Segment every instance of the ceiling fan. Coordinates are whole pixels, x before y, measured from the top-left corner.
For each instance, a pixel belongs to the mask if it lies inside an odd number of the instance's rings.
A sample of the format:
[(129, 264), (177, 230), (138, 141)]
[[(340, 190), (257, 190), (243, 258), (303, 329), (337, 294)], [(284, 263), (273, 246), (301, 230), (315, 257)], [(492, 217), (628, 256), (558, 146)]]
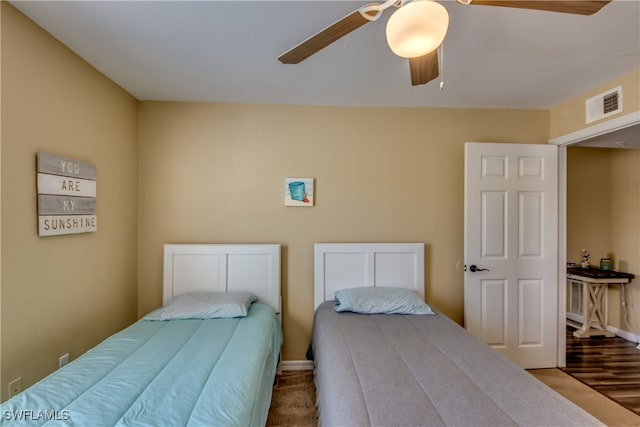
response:
[[(363, 6), (312, 36), (283, 54), (277, 59), (284, 64), (296, 64), (300, 62), (365, 24), (377, 20), (385, 10), (393, 6), (399, 9), (389, 18), (386, 31), (388, 45), (394, 53), (409, 60), (411, 84), (415, 86), (425, 84), (439, 76), (439, 65), (437, 49), (442, 43), (447, 31), (449, 19), (446, 9), (434, 0), (388, 0), (382, 3), (374, 3)], [(457, 0), (457, 2), (466, 5), (487, 5), (587, 15), (596, 13), (613, 0)]]

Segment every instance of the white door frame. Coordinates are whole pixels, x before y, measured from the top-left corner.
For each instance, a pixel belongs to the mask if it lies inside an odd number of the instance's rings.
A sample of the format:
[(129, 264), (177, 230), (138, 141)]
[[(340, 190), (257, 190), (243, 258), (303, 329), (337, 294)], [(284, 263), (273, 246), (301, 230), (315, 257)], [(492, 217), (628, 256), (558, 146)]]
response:
[(572, 145), (602, 135), (636, 125), (640, 124), (640, 110), (596, 125), (549, 140), (549, 144), (558, 145), (558, 230), (559, 234), (558, 239), (558, 321), (558, 367), (566, 367), (566, 286), (561, 285), (566, 282), (566, 260), (567, 208), (566, 204), (567, 188), (567, 148)]

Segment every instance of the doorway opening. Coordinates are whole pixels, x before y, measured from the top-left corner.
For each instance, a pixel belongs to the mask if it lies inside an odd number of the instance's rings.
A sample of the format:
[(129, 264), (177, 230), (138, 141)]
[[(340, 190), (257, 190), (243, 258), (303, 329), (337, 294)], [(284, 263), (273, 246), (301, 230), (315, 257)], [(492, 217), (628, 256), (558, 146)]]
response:
[[(640, 280), (640, 199), (640, 111), (549, 141), (559, 146), (559, 186), (560, 204), (559, 215), (560, 247), (559, 284), (566, 283), (566, 262), (580, 262), (582, 248), (591, 254), (591, 263), (597, 267), (601, 258), (614, 258), (614, 269), (636, 274), (635, 282)], [(640, 341), (640, 285), (631, 283), (626, 289), (626, 295), (615, 289), (608, 292), (607, 307), (611, 326), (617, 335), (634, 342)], [(558, 367), (566, 366), (566, 321), (571, 295), (566, 286), (560, 286), (558, 298), (559, 306), (559, 323)]]

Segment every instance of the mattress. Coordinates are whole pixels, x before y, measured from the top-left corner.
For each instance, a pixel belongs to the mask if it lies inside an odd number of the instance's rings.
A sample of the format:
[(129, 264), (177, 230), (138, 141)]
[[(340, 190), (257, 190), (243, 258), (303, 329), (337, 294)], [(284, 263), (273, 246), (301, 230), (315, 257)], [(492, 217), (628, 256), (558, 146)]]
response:
[(318, 407), (318, 424), (322, 426), (516, 426), (584, 426), (603, 425), (599, 421), (472, 336), (463, 328), (439, 312), (434, 315), (406, 315), (338, 313), (333, 309), (333, 300), (320, 305), (315, 313), (312, 342)]
[(267, 418), (282, 339), (280, 323), (273, 309), (265, 304), (253, 303), (245, 318), (221, 319), (156, 321), (141, 320), (109, 338), (73, 362), (52, 374), (2, 405), (1, 425), (139, 426), (263, 426)]

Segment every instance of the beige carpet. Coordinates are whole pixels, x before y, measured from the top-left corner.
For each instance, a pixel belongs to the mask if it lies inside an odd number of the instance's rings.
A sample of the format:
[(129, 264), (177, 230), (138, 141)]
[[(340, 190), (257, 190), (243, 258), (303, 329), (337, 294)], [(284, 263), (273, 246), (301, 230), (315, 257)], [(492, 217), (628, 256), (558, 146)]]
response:
[(551, 388), (588, 412), (610, 427), (640, 426), (640, 417), (631, 411), (605, 396), (599, 393), (583, 383), (558, 369), (540, 369), (527, 371)]
[(267, 426), (293, 426), (297, 427), (312, 426), (316, 426), (315, 389), (313, 382), (313, 371), (309, 370), (303, 370), (299, 371), (285, 371), (276, 376), (276, 383), (273, 389), (272, 401), (267, 421)]
[[(266, 426), (279, 426), (304, 427), (316, 425), (315, 393), (312, 371), (285, 371), (277, 377), (273, 392), (272, 402)], [(640, 417), (622, 406), (558, 369), (529, 370), (529, 372), (541, 381), (597, 418), (610, 427), (625, 427), (640, 426)]]

